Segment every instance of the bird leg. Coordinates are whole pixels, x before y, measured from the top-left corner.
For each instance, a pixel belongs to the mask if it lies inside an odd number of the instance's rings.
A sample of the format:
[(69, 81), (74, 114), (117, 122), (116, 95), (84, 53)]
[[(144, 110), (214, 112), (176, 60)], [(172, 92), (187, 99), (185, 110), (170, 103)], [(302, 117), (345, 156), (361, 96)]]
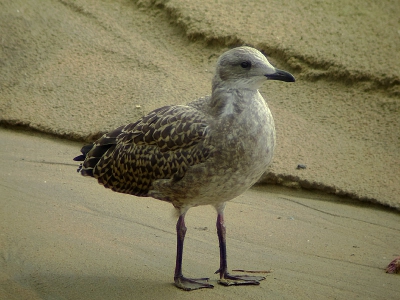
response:
[(220, 253), (220, 267), (215, 273), (220, 273), (220, 279), (218, 282), (219, 284), (227, 286), (234, 285), (258, 285), (260, 281), (266, 278), (262, 276), (240, 275), (230, 275), (227, 270), (227, 264), (226, 241), (226, 228), (224, 222), (223, 212), (219, 212), (217, 218), (217, 232), (219, 241)]
[(176, 265), (174, 279), (175, 285), (179, 288), (188, 291), (204, 288), (213, 288), (214, 286), (208, 283), (208, 278), (204, 278), (192, 279), (184, 277), (182, 273), (183, 246), (186, 232), (187, 229), (184, 222), (185, 214), (181, 214), (178, 220), (176, 225), (177, 237), (177, 248)]

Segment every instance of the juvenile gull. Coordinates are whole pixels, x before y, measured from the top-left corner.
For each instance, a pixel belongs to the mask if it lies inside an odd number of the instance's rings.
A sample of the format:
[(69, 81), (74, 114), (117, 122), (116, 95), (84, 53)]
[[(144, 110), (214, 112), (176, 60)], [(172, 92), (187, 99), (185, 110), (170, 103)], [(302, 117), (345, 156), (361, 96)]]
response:
[(82, 175), (96, 178), (100, 184), (117, 192), (131, 194), (137, 196), (150, 197), (169, 202), (178, 210), (179, 216), (176, 226), (177, 236), (177, 252), (174, 279), (176, 287), (187, 290), (213, 287), (206, 278), (192, 279), (183, 276), (182, 270), (183, 245), (186, 232), (185, 215), (189, 208), (201, 205), (213, 205), (217, 211), (217, 229), (220, 251), (219, 283), (223, 285), (240, 285), (257, 284), (266, 277), (245, 275), (230, 275), (227, 267), (224, 216), (225, 203), (243, 193), (258, 180), (271, 162), (275, 145), (275, 130), (273, 118), (269, 109), (258, 89), (265, 80), (296, 81), (290, 73), (274, 68), (259, 50), (248, 47), (238, 47), (226, 52), (218, 59), (215, 73), (212, 83), (212, 94), (185, 105), (166, 106), (156, 109), (136, 122), (122, 126), (104, 135), (92, 144), (82, 147), (82, 155), (75, 157), (75, 161), (83, 161), (78, 170)]

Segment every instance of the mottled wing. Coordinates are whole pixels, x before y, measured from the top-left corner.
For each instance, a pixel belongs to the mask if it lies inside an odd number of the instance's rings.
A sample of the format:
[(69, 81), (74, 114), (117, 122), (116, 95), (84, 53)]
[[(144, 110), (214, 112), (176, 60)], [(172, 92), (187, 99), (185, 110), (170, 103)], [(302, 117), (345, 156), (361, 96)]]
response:
[(187, 106), (166, 106), (153, 111), (135, 123), (120, 127), (99, 139), (87, 153), (81, 169), (82, 175), (93, 176), (106, 187), (118, 192), (132, 194), (138, 196), (146, 196), (151, 187), (154, 180), (161, 179), (169, 179), (178, 180), (182, 178), (189, 167), (203, 162), (209, 158), (212, 148), (207, 144), (208, 126), (205, 116), (195, 108)]

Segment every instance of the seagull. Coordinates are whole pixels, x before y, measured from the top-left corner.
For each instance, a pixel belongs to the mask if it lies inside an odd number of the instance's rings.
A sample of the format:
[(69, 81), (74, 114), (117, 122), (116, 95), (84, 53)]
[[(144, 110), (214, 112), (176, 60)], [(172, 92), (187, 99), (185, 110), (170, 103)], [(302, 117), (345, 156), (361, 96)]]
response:
[(233, 275), (228, 272), (226, 245), (226, 228), (224, 222), (224, 210), (226, 202), (233, 199), (243, 193), (257, 181), (271, 163), (275, 146), (275, 131), (274, 120), (266, 102), (258, 90), (266, 80), (276, 80), (293, 83), (295, 79), (290, 73), (274, 68), (261, 52), (251, 47), (241, 46), (230, 50), (222, 54), (217, 61), (215, 74), (212, 80), (212, 94), (198, 99), (186, 105), (178, 105), (166, 106), (156, 109), (135, 122), (118, 128), (104, 135), (92, 144), (82, 147), (81, 154), (73, 159), (82, 162), (78, 169), (81, 175), (93, 177), (103, 186), (116, 192), (145, 197), (150, 197), (171, 203), (177, 211), (179, 216), (176, 224), (177, 248), (174, 282), (177, 287), (187, 291), (205, 288), (213, 288), (206, 278), (186, 278), (182, 272), (183, 245), (186, 233), (185, 216), (189, 208), (201, 205), (213, 205), (217, 213), (216, 225), (220, 251), (220, 267), (215, 273), (219, 273), (221, 285), (257, 285), (266, 277), (246, 275)]

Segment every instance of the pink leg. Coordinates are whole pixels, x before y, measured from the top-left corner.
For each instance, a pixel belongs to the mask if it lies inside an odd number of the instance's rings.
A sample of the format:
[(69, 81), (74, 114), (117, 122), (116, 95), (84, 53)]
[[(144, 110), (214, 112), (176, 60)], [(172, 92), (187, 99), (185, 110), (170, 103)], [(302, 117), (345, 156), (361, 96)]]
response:
[(183, 248), (184, 240), (187, 228), (186, 228), (184, 220), (185, 214), (181, 214), (177, 222), (176, 228), (177, 234), (177, 249), (176, 264), (175, 273), (174, 277), (175, 285), (180, 288), (187, 291), (199, 289), (204, 288), (213, 288), (213, 285), (208, 283), (208, 278), (191, 279), (183, 276), (182, 271)]

